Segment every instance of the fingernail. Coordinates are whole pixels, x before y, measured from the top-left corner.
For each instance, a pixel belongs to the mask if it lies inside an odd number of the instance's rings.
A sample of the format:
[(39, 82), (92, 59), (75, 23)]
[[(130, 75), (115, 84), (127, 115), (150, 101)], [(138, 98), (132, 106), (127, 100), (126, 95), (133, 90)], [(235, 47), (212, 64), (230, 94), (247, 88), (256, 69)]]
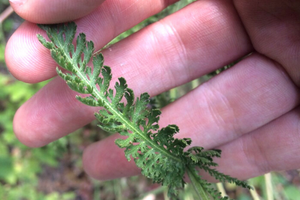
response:
[(24, 4), (27, 0), (8, 0), (11, 2), (9, 3), (20, 5)]

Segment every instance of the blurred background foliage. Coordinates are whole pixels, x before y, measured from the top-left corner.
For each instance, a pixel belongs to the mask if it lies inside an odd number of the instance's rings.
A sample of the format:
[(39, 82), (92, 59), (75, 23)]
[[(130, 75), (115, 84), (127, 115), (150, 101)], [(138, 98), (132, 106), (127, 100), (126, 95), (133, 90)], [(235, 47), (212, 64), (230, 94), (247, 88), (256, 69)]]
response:
[[(151, 183), (142, 176), (138, 176), (109, 181), (99, 181), (93, 180), (84, 173), (81, 161), (81, 156), (84, 148), (91, 143), (99, 140), (107, 136), (108, 134), (98, 129), (94, 122), (86, 126), (72, 134), (48, 145), (44, 147), (32, 149), (25, 146), (18, 141), (14, 134), (12, 126), (13, 117), (16, 111), (19, 107), (42, 87), (48, 82), (38, 83), (40, 84), (28, 84), (15, 80), (9, 73), (6, 67), (4, 57), (5, 44), (15, 29), (24, 21), (16, 15), (12, 13), (9, 17), (1, 21), (0, 30), (0, 200), (69, 200), (73, 199), (80, 200), (157, 200), (168, 199), (166, 196), (166, 188)], [(250, 191), (228, 184), (217, 184), (216, 187), (221, 191), (238, 200), (264, 199), (271, 200), (295, 200), (300, 199), (300, 179), (298, 170), (274, 173), (254, 178), (248, 181), (255, 187), (255, 190)], [(186, 93), (211, 77), (216, 75), (230, 66), (226, 66), (217, 71), (193, 81), (185, 85), (160, 95), (153, 100), (153, 106), (162, 107)], [(181, 1), (169, 7), (157, 15), (153, 16), (127, 31), (123, 33), (108, 44), (106, 47), (128, 36), (146, 26), (178, 10), (193, 1), (191, 0), (181, 0)], [(187, 186), (181, 194), (180, 199), (187, 200), (193, 200), (194, 196), (192, 186)], [(4, 13), (9, 7), (8, 0), (0, 0), (0, 13)]]

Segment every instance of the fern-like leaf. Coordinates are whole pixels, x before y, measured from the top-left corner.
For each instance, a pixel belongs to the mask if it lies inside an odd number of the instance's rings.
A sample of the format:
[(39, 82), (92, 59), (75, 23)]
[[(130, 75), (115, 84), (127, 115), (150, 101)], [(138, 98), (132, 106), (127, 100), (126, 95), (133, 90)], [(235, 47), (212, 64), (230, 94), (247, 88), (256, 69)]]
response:
[[(210, 168), (218, 165), (213, 162), (213, 157), (220, 157), (222, 151), (218, 150), (203, 151), (202, 147), (193, 147), (187, 151), (183, 150), (192, 143), (189, 138), (179, 139), (175, 139), (174, 136), (180, 130), (176, 125), (172, 125), (159, 129), (158, 123), (159, 119), (160, 111), (156, 109), (148, 109), (148, 105), (150, 101), (149, 95), (145, 92), (135, 99), (133, 90), (129, 89), (124, 78), (119, 78), (115, 84), (114, 89), (110, 88), (110, 83), (112, 78), (111, 69), (107, 66), (103, 66), (103, 57), (101, 53), (93, 56), (94, 50), (93, 42), (87, 42), (84, 34), (80, 33), (77, 38), (76, 49), (72, 43), (76, 32), (76, 23), (69, 23), (61, 25), (40, 25), (41, 28), (46, 31), (50, 42), (38, 34), (38, 39), (46, 48), (50, 49), (51, 55), (58, 64), (69, 72), (66, 73), (57, 68), (57, 72), (60, 77), (64, 79), (70, 88), (78, 93), (85, 94), (85, 97), (77, 96), (76, 98), (83, 103), (91, 106), (102, 107), (95, 115), (100, 122), (99, 126), (103, 129), (109, 132), (117, 132), (127, 137), (124, 139), (118, 139), (114, 142), (121, 148), (125, 148), (125, 155), (128, 160), (134, 159), (137, 166), (141, 168), (142, 174), (153, 180), (153, 182), (160, 183), (169, 187), (169, 196), (173, 197), (177, 196), (178, 188), (183, 188), (184, 184), (184, 175), (187, 170), (195, 182), (202, 187), (204, 196), (210, 195), (213, 199), (220, 199), (221, 195), (213, 189), (208, 182), (202, 180), (197, 171), (198, 168), (203, 169), (222, 181), (228, 180), (244, 187), (249, 187), (246, 183), (230, 177)], [(92, 59), (93, 67), (87, 65)]]

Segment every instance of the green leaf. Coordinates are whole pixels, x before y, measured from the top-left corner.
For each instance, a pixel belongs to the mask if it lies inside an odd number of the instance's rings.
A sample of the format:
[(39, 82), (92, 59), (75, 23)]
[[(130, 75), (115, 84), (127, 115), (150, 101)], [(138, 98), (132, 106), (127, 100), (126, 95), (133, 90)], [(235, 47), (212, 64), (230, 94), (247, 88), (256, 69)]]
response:
[[(56, 62), (63, 68), (70, 72), (63, 72), (57, 68), (58, 75), (63, 78), (71, 89), (77, 92), (85, 95), (85, 97), (77, 96), (78, 100), (87, 105), (99, 107), (99, 111), (95, 115), (99, 122), (99, 127), (109, 132), (118, 132), (127, 138), (123, 139), (117, 139), (115, 142), (118, 146), (125, 149), (125, 155), (128, 160), (133, 159), (138, 167), (141, 167), (141, 173), (153, 181), (169, 187), (169, 196), (176, 198), (179, 188), (183, 188), (185, 183), (184, 178), (187, 169), (194, 178), (192, 180), (203, 189), (203, 193), (208, 194), (215, 199), (221, 199), (220, 195), (213, 188), (207, 187), (210, 185), (198, 175), (197, 169), (201, 168), (208, 172), (213, 176), (223, 181), (227, 180), (238, 184), (244, 187), (248, 186), (247, 184), (231, 177), (218, 172), (210, 167), (218, 165), (213, 162), (213, 157), (220, 157), (222, 151), (216, 150), (203, 151), (203, 147), (194, 147), (185, 152), (185, 148), (193, 142), (188, 138), (178, 139), (173, 136), (179, 132), (179, 128), (175, 125), (170, 125), (160, 129), (158, 124), (160, 111), (156, 109), (149, 109), (150, 97), (148, 93), (143, 93), (139, 97), (135, 98), (134, 92), (129, 88), (125, 79), (121, 77), (114, 85), (114, 88), (110, 88), (112, 76), (111, 69), (107, 66), (103, 66), (103, 54), (98, 54), (93, 56), (94, 50), (94, 46), (93, 42), (87, 42), (84, 34), (80, 33), (77, 38), (75, 49), (73, 42), (76, 31), (76, 27), (75, 22), (61, 25), (40, 25), (41, 28), (46, 31), (50, 41), (45, 40), (42, 36), (38, 35), (39, 40), (46, 48), (50, 49), (51, 55)], [(88, 63), (93, 63), (93, 66), (88, 66)]]

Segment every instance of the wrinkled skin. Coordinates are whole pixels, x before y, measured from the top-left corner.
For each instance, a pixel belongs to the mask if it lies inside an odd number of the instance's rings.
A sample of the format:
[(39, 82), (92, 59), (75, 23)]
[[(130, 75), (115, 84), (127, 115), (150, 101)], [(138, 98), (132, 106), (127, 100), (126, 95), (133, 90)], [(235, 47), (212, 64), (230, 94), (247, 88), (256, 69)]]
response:
[[(126, 77), (129, 87), (138, 93), (148, 92), (153, 96), (190, 81), (242, 57), (251, 54), (233, 67), (210, 80), (162, 110), (160, 125), (177, 124), (181, 129), (177, 137), (191, 137), (194, 145), (209, 148), (220, 148), (223, 152), (222, 159), (217, 160), (221, 172), (243, 179), (257, 176), (270, 171), (295, 169), (300, 167), (299, 116), (300, 54), (300, 1), (294, 0), (203, 0), (196, 2), (135, 34), (104, 51), (105, 64), (111, 66), (114, 78), (121, 76)], [(154, 0), (150, 1), (138, 0), (76, 0), (54, 1), (28, 0), (22, 3), (11, 3), (16, 12), (27, 21), (22, 24), (9, 40), (6, 50), (6, 62), (12, 74), (23, 82), (36, 83), (56, 76), (55, 65), (48, 51), (36, 40), (36, 33), (44, 33), (33, 23), (54, 23), (75, 20), (78, 26), (78, 32), (85, 32), (88, 40), (93, 40), (98, 50), (117, 35), (175, 2), (174, 0)], [(16, 135), (21, 142), (31, 147), (40, 147), (60, 138), (85, 125), (94, 119), (93, 112), (97, 110), (83, 105), (74, 98), (75, 92), (71, 91), (60, 78), (55, 78), (20, 108), (14, 118), (14, 128)], [(87, 173), (97, 179), (110, 179), (138, 174), (139, 171), (132, 162), (127, 162), (121, 149), (114, 145), (117, 134), (86, 147), (83, 157), (84, 166)]]

